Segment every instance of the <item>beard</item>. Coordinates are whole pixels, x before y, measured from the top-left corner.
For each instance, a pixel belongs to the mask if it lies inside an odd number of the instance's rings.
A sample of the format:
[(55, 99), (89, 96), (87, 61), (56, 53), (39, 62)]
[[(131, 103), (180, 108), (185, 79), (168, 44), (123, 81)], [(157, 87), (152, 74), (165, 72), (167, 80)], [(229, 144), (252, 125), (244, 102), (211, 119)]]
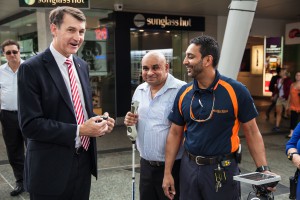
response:
[(189, 77), (194, 78), (195, 78), (203, 72), (203, 61), (201, 58), (200, 62), (195, 65), (186, 65), (187, 70), (188, 74)]

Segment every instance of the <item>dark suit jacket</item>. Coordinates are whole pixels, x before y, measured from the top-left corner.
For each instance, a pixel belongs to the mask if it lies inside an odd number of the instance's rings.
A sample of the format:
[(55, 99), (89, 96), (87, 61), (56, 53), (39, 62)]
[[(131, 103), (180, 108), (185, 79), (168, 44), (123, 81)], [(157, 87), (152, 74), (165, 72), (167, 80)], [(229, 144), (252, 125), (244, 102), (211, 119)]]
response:
[[(28, 140), (24, 173), (24, 184), (26, 191), (46, 195), (57, 195), (62, 193), (66, 186), (69, 176), (75, 149), (75, 142), (77, 126), (76, 122), (76, 118), (69, 93), (57, 64), (49, 48), (46, 51), (35, 56), (26, 61), (20, 66), (18, 74), (19, 121), (21, 129), (24, 135)], [(81, 83), (85, 101), (85, 105), (89, 118), (94, 116), (92, 109), (92, 97), (89, 79), (89, 73), (87, 63), (74, 55), (73, 60)], [(96, 143), (95, 138), (91, 138), (89, 149), (92, 159), (92, 167), (91, 172), (97, 179), (97, 172)]]

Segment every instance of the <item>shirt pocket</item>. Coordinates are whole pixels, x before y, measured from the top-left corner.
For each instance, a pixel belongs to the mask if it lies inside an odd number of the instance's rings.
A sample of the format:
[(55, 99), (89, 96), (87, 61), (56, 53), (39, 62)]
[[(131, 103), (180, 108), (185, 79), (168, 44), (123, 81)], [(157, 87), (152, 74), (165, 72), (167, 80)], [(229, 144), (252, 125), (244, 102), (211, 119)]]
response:
[(155, 118), (161, 122), (163, 124), (168, 124), (170, 123), (168, 119), (168, 117), (170, 113), (171, 109), (173, 105), (173, 102), (171, 101), (164, 101), (159, 103), (161, 104), (158, 106), (156, 106), (156, 109), (152, 111), (154, 112), (152, 113), (154, 113), (156, 117)]

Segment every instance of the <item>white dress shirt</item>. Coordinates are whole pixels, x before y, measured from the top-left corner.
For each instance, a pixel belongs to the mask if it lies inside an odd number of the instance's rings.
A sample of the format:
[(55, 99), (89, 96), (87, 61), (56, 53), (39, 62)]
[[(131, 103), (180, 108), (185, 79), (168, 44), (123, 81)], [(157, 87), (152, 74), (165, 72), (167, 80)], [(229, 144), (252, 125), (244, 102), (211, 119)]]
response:
[[(73, 104), (71, 89), (69, 76), (68, 67), (65, 63), (65, 62), (67, 58), (61, 54), (53, 47), (52, 43), (51, 42), (50, 49), (50, 50), (58, 66), (63, 78), (69, 93), (71, 101)], [(83, 95), (82, 87), (78, 76), (77, 71), (75, 67), (72, 54), (71, 55), (69, 58), (72, 62), (72, 66), (76, 80), (78, 88), (79, 95), (80, 97), (83, 110), (84, 114), (84, 118), (85, 120), (88, 119), (87, 111), (86, 111), (85, 107), (85, 103)], [(76, 148), (81, 146), (81, 140), (79, 136), (79, 130), (80, 124), (77, 128), (77, 132), (76, 133), (77, 137), (75, 139), (75, 146)]]
[[(18, 101), (18, 93), (17, 76), (18, 70), (14, 71), (9, 67), (8, 63), (6, 63), (0, 66), (0, 90), (1, 106), (1, 110), (16, 111), (18, 110), (17, 99)], [(25, 62), (21, 59), (20, 63), (21, 63)]]
[[(138, 86), (133, 96), (132, 101), (139, 101), (138, 113), (139, 117), (137, 127), (137, 149), (139, 150), (141, 157), (147, 160), (156, 161), (165, 161), (165, 153), (166, 139), (170, 128), (171, 122), (167, 119), (170, 112), (174, 102), (174, 100), (178, 91), (185, 82), (175, 78), (169, 73), (165, 84), (157, 93), (153, 99), (152, 98), (149, 84), (145, 82)], [(182, 146), (177, 156), (177, 159), (182, 158), (183, 148)]]

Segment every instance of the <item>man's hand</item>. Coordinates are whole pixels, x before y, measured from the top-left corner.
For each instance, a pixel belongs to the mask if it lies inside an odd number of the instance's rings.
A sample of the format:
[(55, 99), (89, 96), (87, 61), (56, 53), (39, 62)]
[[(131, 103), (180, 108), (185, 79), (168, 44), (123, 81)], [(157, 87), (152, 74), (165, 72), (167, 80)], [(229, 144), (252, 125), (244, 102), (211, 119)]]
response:
[(164, 191), (164, 194), (171, 200), (173, 200), (176, 193), (174, 185), (174, 180), (172, 175), (171, 174), (167, 174), (167, 176), (165, 173), (164, 177), (162, 187)]
[(106, 122), (107, 120), (108, 130), (106, 133), (110, 133), (113, 129), (115, 124), (115, 120), (114, 119), (109, 117), (109, 113), (105, 112), (103, 116), (107, 117)]
[[(275, 192), (276, 190), (276, 186), (272, 187), (267, 187), (267, 190), (272, 191), (270, 192)], [(263, 173), (276, 176), (278, 174), (273, 173), (269, 171), (264, 171)]]
[(91, 118), (80, 125), (79, 135), (82, 136), (97, 137), (105, 135), (107, 133), (111, 132), (113, 129), (115, 121), (114, 119), (109, 117), (108, 113), (104, 113), (104, 117), (105, 115), (107, 118), (107, 120), (102, 120), (104, 119), (100, 116), (91, 117)]
[(124, 120), (124, 124), (127, 126), (132, 126), (136, 124), (138, 120), (138, 114), (134, 114), (130, 112), (127, 112), (127, 113)]

